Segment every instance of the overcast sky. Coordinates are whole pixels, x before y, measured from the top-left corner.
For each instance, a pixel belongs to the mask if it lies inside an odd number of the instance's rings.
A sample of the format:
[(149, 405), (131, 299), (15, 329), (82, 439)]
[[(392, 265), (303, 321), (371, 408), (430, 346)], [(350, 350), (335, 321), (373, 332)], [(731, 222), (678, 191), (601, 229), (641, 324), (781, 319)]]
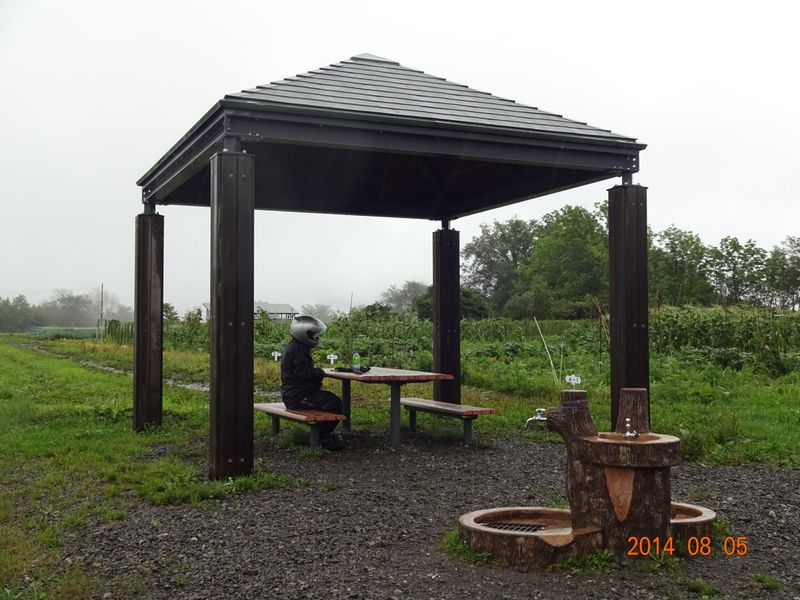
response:
[[(800, 232), (800, 207), (797, 184), (800, 167), (799, 4), (791, 1), (551, 2), (348, 2), (75, 1), (0, 0), (0, 114), (3, 120), (0, 150), (0, 297), (23, 293), (34, 303), (48, 298), (56, 287), (88, 294), (102, 282), (126, 304), (133, 304), (133, 220), (142, 207), (136, 182), (216, 101), (228, 93), (302, 73), (366, 52), (439, 76), (646, 142), (635, 182), (648, 187), (650, 225), (658, 231), (672, 225), (698, 233), (706, 244), (716, 245), (723, 235), (751, 238), (767, 249)], [(322, 303), (346, 310), (352, 292), (355, 304), (371, 303), (391, 285), (410, 280), (431, 281), (431, 235), (439, 222), (261, 212), (256, 215), (256, 300), (300, 305)], [(209, 211), (201, 208), (160, 207), (165, 217), (165, 298), (182, 312), (209, 299)], [(532, 219), (568, 204), (592, 207), (616, 181), (609, 181), (453, 221), (464, 245), (479, 232), (479, 223), (516, 217)], [(299, 239), (304, 243), (302, 277), (286, 252)]]

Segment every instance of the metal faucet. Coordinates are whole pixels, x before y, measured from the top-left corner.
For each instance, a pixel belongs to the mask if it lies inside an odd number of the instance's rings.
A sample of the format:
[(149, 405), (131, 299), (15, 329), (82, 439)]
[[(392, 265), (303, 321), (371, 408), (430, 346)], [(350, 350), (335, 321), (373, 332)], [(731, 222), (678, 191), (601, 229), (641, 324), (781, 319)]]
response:
[(626, 417), (625, 422), (625, 431), (623, 434), (623, 438), (628, 439), (634, 439), (639, 437), (639, 433), (634, 430), (632, 430), (631, 425), (631, 419)]
[(535, 412), (536, 412), (535, 416), (527, 419), (524, 427), (527, 429), (531, 423), (547, 423), (546, 408), (537, 408)]

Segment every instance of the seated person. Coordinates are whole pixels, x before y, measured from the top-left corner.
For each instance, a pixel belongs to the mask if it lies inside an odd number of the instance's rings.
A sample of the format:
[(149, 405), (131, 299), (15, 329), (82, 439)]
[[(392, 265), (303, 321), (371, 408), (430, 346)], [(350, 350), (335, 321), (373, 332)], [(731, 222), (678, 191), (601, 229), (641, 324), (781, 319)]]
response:
[[(319, 344), (319, 334), (323, 333), (327, 327), (323, 322), (311, 316), (297, 315), (290, 324), (290, 333), (293, 339), (285, 349), (281, 364), (282, 398), (287, 409), (313, 409), (342, 414), (343, 408), (342, 401), (334, 394), (321, 388), (321, 383), (326, 374), (322, 369), (314, 367), (311, 350)], [(333, 432), (339, 421), (320, 422), (320, 442), (323, 447), (330, 450), (338, 450), (344, 448), (342, 436)]]

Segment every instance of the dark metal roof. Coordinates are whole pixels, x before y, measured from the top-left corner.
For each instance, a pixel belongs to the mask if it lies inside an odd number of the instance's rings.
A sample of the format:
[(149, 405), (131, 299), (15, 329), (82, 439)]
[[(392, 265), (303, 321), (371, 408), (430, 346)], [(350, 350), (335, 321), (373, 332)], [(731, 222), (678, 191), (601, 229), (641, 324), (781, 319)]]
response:
[(465, 126), (488, 131), (505, 131), (509, 129), (561, 136), (578, 136), (582, 139), (594, 139), (635, 143), (634, 139), (508, 100), (405, 67), (396, 62), (368, 54), (363, 54), (345, 61), (301, 75), (227, 95), (225, 100), (241, 100), (252, 108), (313, 109), (333, 115), (358, 115), (401, 121), (411, 120), (428, 124)]
[(367, 53), (305, 74), (225, 96), (137, 182), (143, 187), (143, 200), (164, 204), (209, 205), (208, 158), (237, 139), (244, 150), (256, 156), (256, 207), (263, 209), (439, 219), (448, 219), (638, 170), (638, 154), (645, 146), (631, 138), (475, 90)]

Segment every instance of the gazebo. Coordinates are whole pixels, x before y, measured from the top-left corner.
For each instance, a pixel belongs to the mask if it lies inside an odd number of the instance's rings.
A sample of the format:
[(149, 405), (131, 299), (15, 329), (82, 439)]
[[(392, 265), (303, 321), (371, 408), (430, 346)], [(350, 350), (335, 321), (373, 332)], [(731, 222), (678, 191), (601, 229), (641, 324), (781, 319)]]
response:
[(210, 206), (211, 214), (210, 475), (219, 478), (251, 472), (253, 461), (253, 361), (254, 213), (255, 209), (425, 219), (440, 222), (441, 228), (433, 232), (433, 362), (435, 371), (453, 374), (455, 380), (434, 384), (435, 400), (460, 403), (459, 234), (450, 224), (459, 217), (618, 176), (622, 182), (609, 190), (612, 424), (616, 419), (617, 394), (622, 387), (648, 387), (646, 224), (646, 188), (632, 183), (644, 145), (631, 138), (469, 88), (377, 56), (363, 54), (318, 70), (224, 96), (139, 180), (144, 210), (136, 218), (134, 383), (134, 429), (139, 430), (162, 423), (162, 331), (164, 218), (156, 213), (156, 205)]

